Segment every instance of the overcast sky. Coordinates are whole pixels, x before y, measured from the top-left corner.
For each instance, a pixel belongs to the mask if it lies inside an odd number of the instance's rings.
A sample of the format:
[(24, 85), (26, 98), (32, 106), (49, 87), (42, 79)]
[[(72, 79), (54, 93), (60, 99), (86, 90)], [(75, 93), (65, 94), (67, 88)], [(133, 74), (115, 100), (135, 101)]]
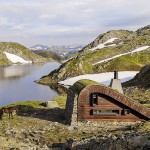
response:
[(109, 30), (116, 29), (124, 29), (135, 30), (143, 26), (150, 24), (150, 0), (0, 0), (0, 41), (13, 41), (18, 42), (28, 47), (37, 44), (42, 44), (50, 46), (52, 45), (56, 45), (87, 44), (96, 38), (100, 34)]

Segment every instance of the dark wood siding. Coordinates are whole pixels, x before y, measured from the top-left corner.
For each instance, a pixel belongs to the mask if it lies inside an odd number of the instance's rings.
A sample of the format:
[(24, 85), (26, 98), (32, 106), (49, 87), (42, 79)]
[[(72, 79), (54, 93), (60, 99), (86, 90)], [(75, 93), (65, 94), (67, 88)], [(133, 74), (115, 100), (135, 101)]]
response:
[[(108, 88), (103, 87), (103, 89), (98, 89), (102, 87), (100, 87), (96, 86), (95, 88), (89, 87), (88, 90), (82, 91), (83, 92), (79, 95), (78, 102), (78, 120), (82, 121), (83, 120), (102, 121), (130, 121), (145, 120), (146, 118), (142, 115), (133, 109), (132, 110), (129, 106), (131, 105), (134, 107), (132, 102), (122, 95), (117, 94), (115, 95), (115, 92), (111, 91), (110, 92)], [(92, 95), (95, 94), (97, 95), (97, 102), (94, 102), (94, 104), (90, 103), (92, 102)], [(129, 105), (127, 106), (125, 105), (118, 101), (118, 98), (122, 100), (124, 102), (128, 104)], [(101, 93), (98, 91), (102, 91), (102, 93)], [(115, 97), (117, 98), (115, 100), (114, 96)], [(141, 108), (139, 105), (139, 109)]]

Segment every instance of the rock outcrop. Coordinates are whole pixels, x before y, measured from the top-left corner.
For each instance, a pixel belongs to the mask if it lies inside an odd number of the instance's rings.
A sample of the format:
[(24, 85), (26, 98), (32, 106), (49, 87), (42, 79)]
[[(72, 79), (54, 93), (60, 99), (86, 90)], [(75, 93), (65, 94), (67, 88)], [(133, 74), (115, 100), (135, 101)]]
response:
[(124, 85), (133, 86), (137, 86), (143, 88), (150, 88), (150, 64), (147, 65), (142, 68), (141, 69), (139, 73), (131, 80), (125, 83)]
[(124, 91), (126, 95), (139, 102), (143, 104), (145, 104), (145, 106), (150, 107), (150, 64), (149, 64), (145, 66), (140, 70), (140, 71), (133, 79), (128, 81), (128, 82), (123, 83)]

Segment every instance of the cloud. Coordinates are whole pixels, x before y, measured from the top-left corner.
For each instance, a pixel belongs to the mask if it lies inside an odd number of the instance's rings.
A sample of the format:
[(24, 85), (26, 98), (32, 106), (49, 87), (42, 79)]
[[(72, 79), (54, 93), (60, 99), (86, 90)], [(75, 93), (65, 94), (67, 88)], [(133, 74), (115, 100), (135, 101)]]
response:
[(45, 19), (47, 19), (45, 20), (54, 18), (58, 15), (56, 14), (50, 14), (46, 13), (48, 14), (42, 14), (38, 17), (42, 20)]
[(8, 24), (7, 23), (7, 19), (0, 17), (0, 26)]
[[(150, 10), (149, 8), (150, 4), (150, 0), (104, 0), (67, 0), (29, 0), (0, 0), (0, 23), (1, 29), (0, 34), (4, 34), (9, 35), (13, 34), (19, 31), (21, 35), (26, 35), (31, 38), (38, 39), (38, 44), (40, 41), (44, 41), (44, 38), (47, 38), (47, 44), (50, 40), (53, 41), (57, 41), (58, 45), (61, 41), (57, 39), (64, 37), (63, 38), (70, 41), (79, 43), (82, 37), (86, 43), (91, 42), (89, 39), (93, 38), (102, 33), (108, 30), (115, 29), (126, 29), (135, 30), (139, 27), (149, 24), (150, 20)], [(29, 43), (23, 39), (22, 39), (22, 43)], [(15, 40), (18, 40), (17, 35)], [(36, 45), (36, 39), (35, 42)]]
[(15, 24), (17, 25), (13, 25), (11, 28), (11, 30), (23, 30), (27, 28), (28, 24)]
[[(0, 38), (15, 38), (13, 37), (23, 38), (27, 38), (29, 36), (25, 35), (20, 34), (22, 33), (17, 32), (17, 33), (6, 34), (2, 34), (1, 33)], [(11, 39), (10, 40), (11, 42)], [(13, 40), (14, 39), (12, 39), (12, 40)]]

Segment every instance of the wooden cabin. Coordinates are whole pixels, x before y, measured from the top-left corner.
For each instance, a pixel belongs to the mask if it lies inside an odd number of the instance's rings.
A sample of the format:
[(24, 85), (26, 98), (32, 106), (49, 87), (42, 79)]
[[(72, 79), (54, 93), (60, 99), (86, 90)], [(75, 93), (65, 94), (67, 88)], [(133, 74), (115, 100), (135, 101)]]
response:
[(68, 93), (66, 107), (66, 119), (68, 123), (73, 125), (77, 125), (78, 121), (93, 121), (102, 122), (106, 121), (121, 122), (127, 122), (140, 121), (149, 120), (150, 118), (150, 109), (147, 108), (142, 105), (141, 105), (115, 90), (109, 87), (95, 82), (90, 80), (81, 80), (77, 82), (73, 84), (73, 86), (69, 88)]

